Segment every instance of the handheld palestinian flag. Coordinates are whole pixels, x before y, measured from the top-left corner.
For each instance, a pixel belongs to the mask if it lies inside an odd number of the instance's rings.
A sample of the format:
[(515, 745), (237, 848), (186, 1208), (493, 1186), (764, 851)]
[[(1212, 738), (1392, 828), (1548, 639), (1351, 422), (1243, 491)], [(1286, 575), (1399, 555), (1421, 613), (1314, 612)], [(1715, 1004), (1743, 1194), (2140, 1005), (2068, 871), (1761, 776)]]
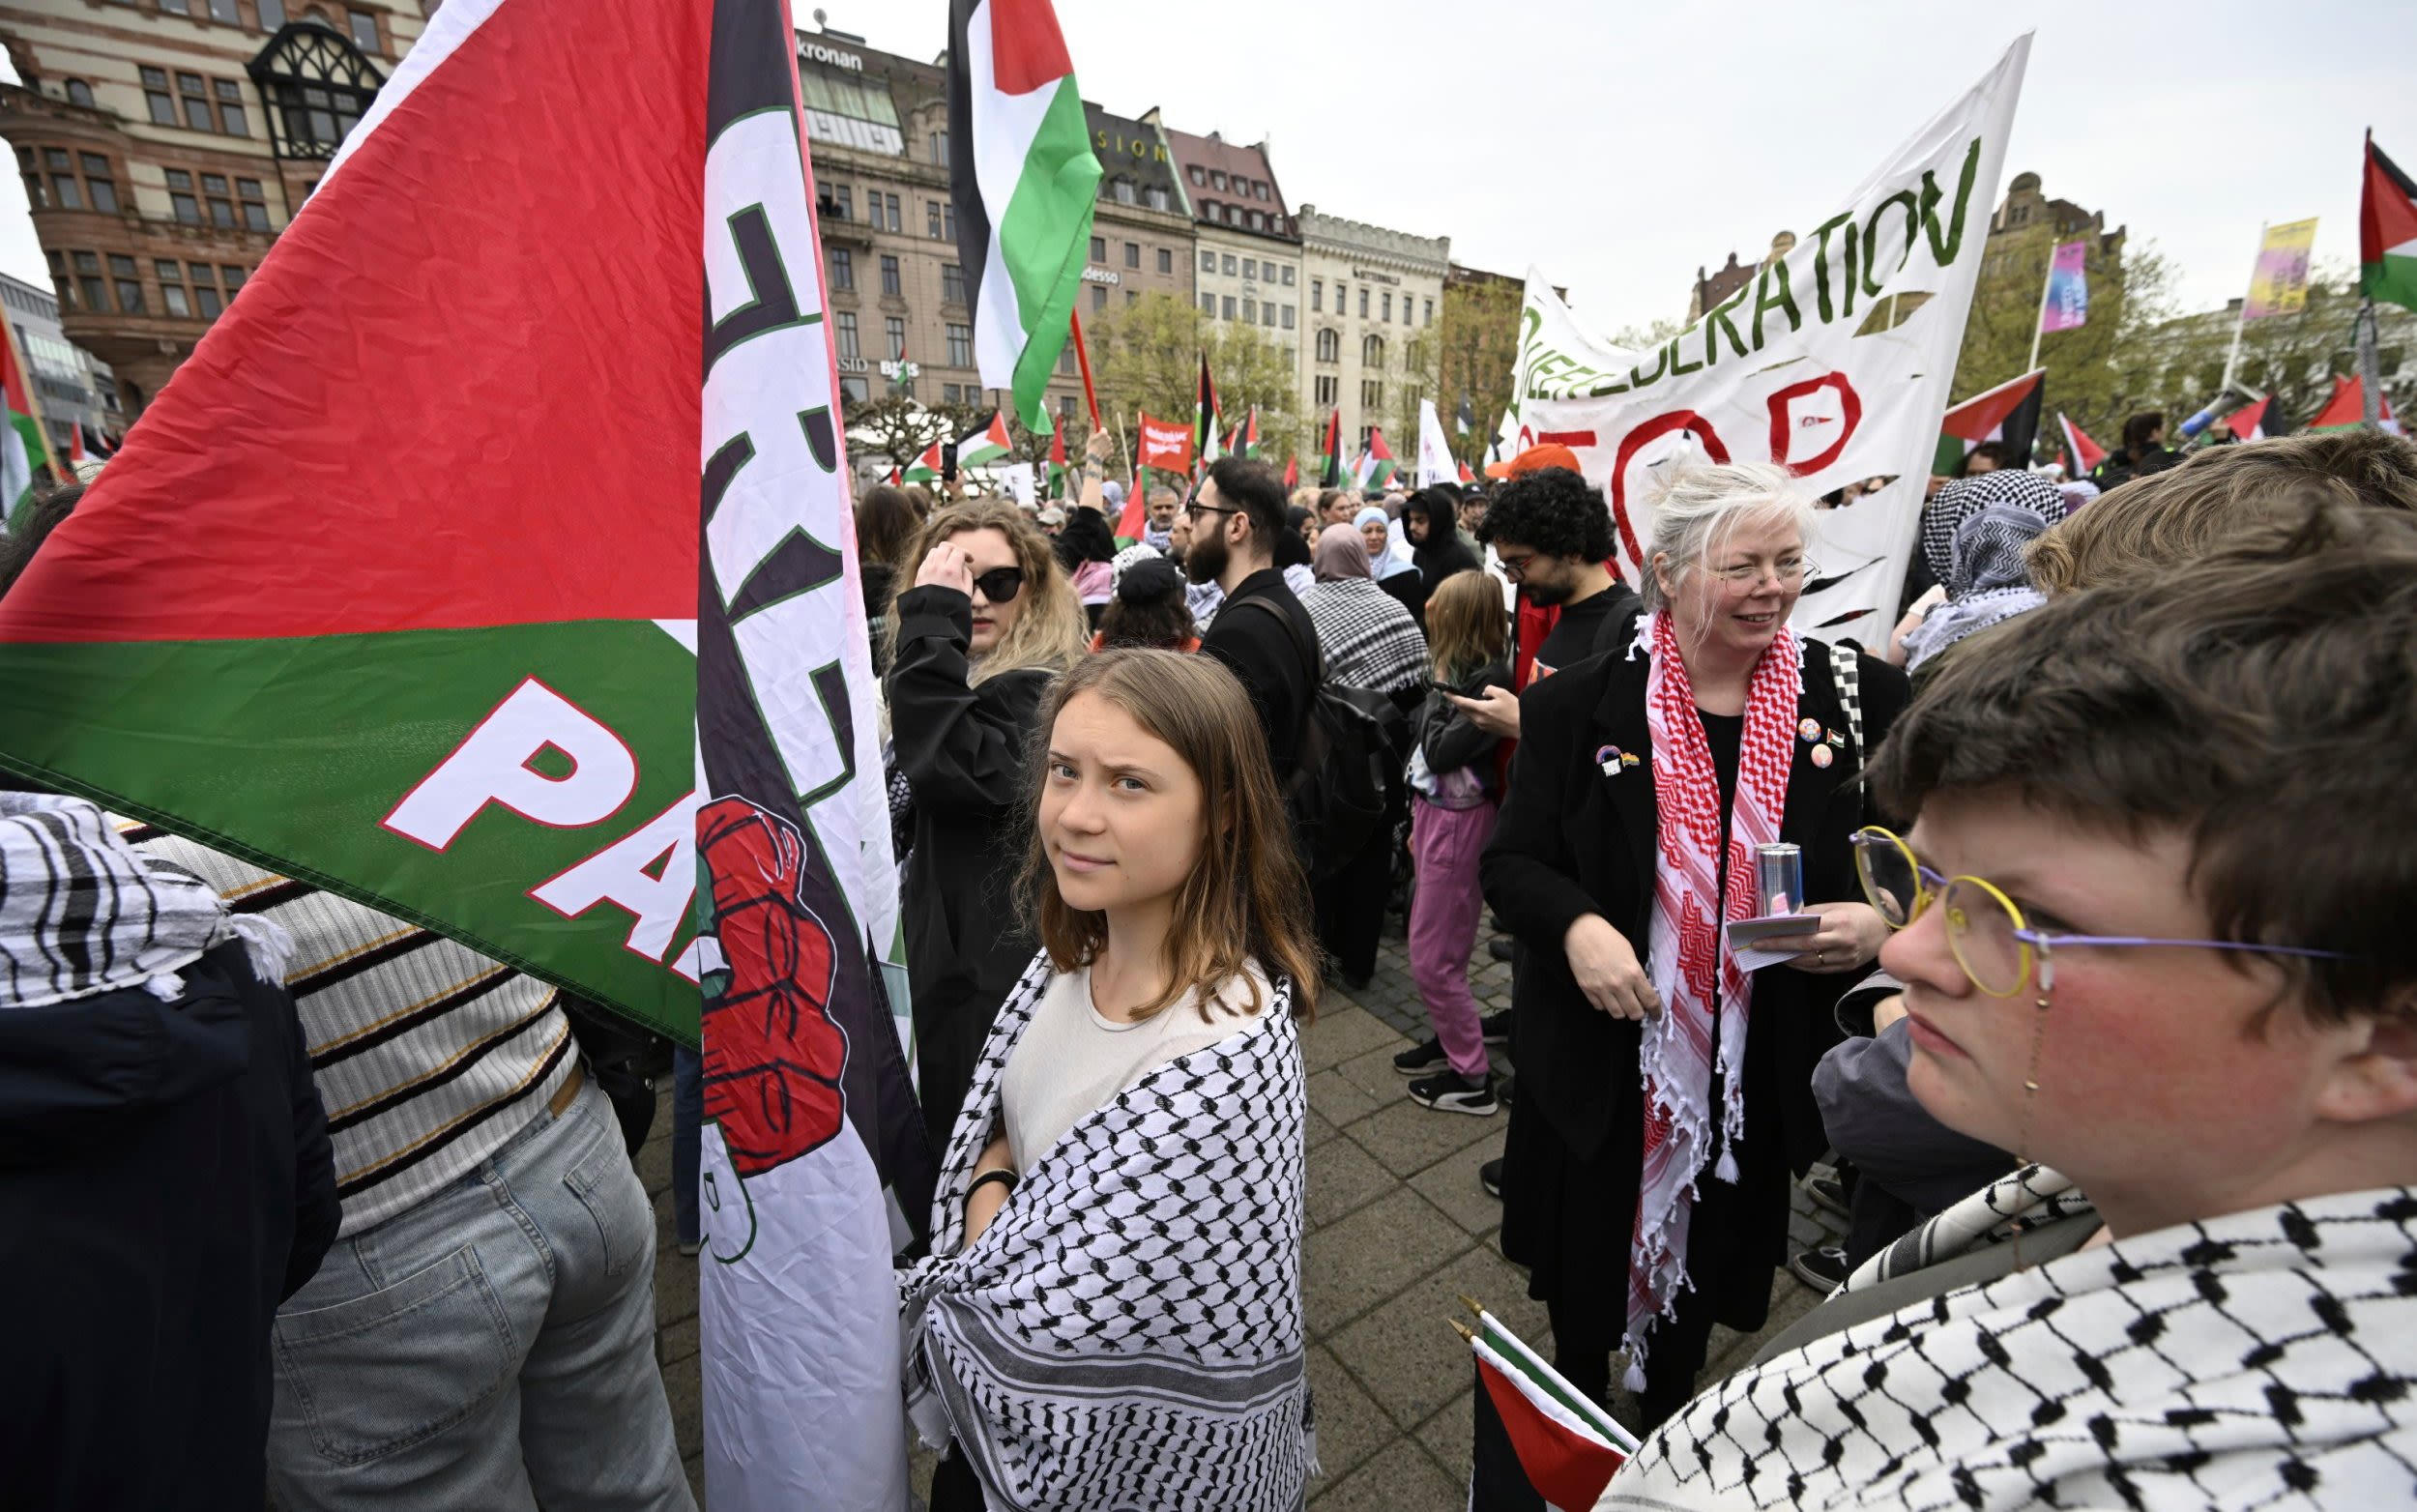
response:
[(1968, 453), (1983, 442), (1999, 442), (2015, 454), (2017, 467), (2029, 465), (2042, 415), (2044, 367), (1991, 389), (1947, 411), (1941, 421), (1941, 434), (1935, 456), (1934, 472), (1942, 476), (1958, 476)]
[[(930, 1202), (930, 1173), (890, 1005), (904, 1006), (896, 888), (814, 207), (786, 8), (779, 0), (453, 0), (429, 24), (248, 282), (0, 605), (0, 764), (422, 924), (703, 1048), (706, 1256), (700, 1261), (706, 1492), (717, 1511), (891, 1512), (909, 1497), (888, 1211)], [(626, 236), (578, 234), (601, 203), (626, 208)], [(646, 112), (584, 109), (599, 91)]]
[(924, 483), (934, 481), (940, 478), (944, 465), (941, 441), (935, 439), (917, 458), (904, 469), (903, 478), (906, 482)]
[(1283, 486), (1289, 492), (1297, 487), (1298, 465), (1296, 456), (1289, 457), (1283, 480)]
[(1458, 463), (1458, 481), (1465, 486), (1472, 483), (1476, 480), (1475, 476), (1467, 461), (1463, 460)]
[(11, 530), (18, 528), (23, 509), (31, 501), (36, 481), (47, 481), (54, 475), (46, 437), (15, 338), (4, 323), (0, 323), (0, 393), (5, 394), (7, 424), (0, 432), (0, 508)]
[(1211, 460), (1221, 415), (1208, 360), (1204, 354), (1201, 358), (1196, 399), (1196, 414), (1193, 431), (1194, 450), (1204, 462)]
[(1062, 427), (1053, 431), (1047, 477), (1047, 498), (1062, 499), (1065, 496), (1068, 470), (1063, 431)]
[(1456, 434), (1463, 437), (1468, 436), (1475, 426), (1476, 418), (1470, 395), (1464, 391), (1455, 414)]
[(1002, 412), (995, 411), (988, 422), (959, 439), (956, 444), (959, 470), (986, 464), (1007, 454), (1012, 446)]
[(1356, 486), (1361, 488), (1382, 487), (1390, 480), (1396, 470), (1396, 462), (1386, 444), (1380, 428), (1371, 427), (1369, 448), (1362, 453), (1355, 471)]
[(1324, 488), (1342, 487), (1344, 477), (1340, 439), (1339, 407), (1330, 410), (1323, 450), (1324, 454), (1320, 484)]
[(1478, 1384), (1500, 1423), (1534, 1493), (1555, 1512), (1589, 1512), (1616, 1472), (1639, 1447), (1637, 1439), (1533, 1352), (1518, 1336), (1474, 1302), (1463, 1299), (1478, 1317), (1475, 1330), (1461, 1327), (1472, 1350)]
[(2290, 427), (2284, 419), (2275, 395), (2267, 394), (2225, 417), (2225, 422), (2235, 440), (2245, 443), (2258, 441), (2286, 434)]
[(2060, 411), (2058, 421), (2064, 443), (2064, 459), (2068, 477), (2077, 480), (2088, 478), (2109, 453), (2089, 438)]
[[(2343, 377), (2336, 375), (2334, 392), (2325, 404), (2308, 423), (2308, 430), (2316, 431), (2345, 429), (2364, 422), (2364, 381), (2358, 376)], [(2379, 428), (2388, 434), (2400, 434), (2400, 428), (2391, 407), (2389, 398), (2387, 393), (2379, 398)]]
[(1227, 448), (1229, 454), (1247, 459), (1257, 458), (1260, 449), (1259, 440), (1258, 410), (1256, 405), (1249, 407), (1243, 423), (1228, 438)]
[(1129, 542), (1140, 542), (1147, 526), (1146, 483), (1146, 469), (1137, 463), (1114, 535)]
[(2365, 297), (2417, 310), (2417, 186), (2374, 145), (2370, 132), (2366, 144), (2366, 160), (2360, 218), (2361, 287)]

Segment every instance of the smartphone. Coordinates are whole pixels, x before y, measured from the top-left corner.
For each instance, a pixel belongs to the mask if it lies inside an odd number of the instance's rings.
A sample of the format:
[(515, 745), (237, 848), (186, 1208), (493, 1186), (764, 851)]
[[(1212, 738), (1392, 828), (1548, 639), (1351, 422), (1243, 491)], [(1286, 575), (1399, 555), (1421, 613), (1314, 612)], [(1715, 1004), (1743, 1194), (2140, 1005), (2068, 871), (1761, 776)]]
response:
[(955, 481), (958, 471), (958, 454), (956, 442), (945, 442), (942, 447), (941, 455), (941, 479), (944, 483)]

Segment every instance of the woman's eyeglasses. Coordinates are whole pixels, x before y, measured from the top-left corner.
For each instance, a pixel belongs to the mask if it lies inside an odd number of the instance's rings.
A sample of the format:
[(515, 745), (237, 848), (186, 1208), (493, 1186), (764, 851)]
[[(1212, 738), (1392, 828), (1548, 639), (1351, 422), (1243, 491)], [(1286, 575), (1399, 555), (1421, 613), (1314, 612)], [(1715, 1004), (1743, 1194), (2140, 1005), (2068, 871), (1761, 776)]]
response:
[(1759, 583), (1767, 571), (1783, 586), (1798, 583), (1818, 574), (1818, 565), (1805, 558), (1789, 558), (1768, 566), (1758, 563), (1743, 564), (1728, 567), (1707, 569), (1714, 578), (1733, 587), (1742, 587)]
[(1935, 902), (1942, 903), (1949, 945), (1960, 966), (1979, 991), (1994, 998), (2012, 998), (2036, 970), (2037, 988), (2043, 995), (2053, 988), (2053, 950), (2061, 947), (2196, 947), (2321, 959), (2351, 959), (2342, 952), (2303, 947), (2211, 940), (2059, 934), (2029, 928), (2019, 906), (1994, 884), (1969, 874), (1949, 879), (1920, 863), (1905, 839), (1881, 827), (1867, 827), (1853, 834), (1857, 871), (1867, 900), (1892, 931), (1907, 927)]
[(991, 569), (972, 577), (973, 586), (979, 591), (986, 601), (992, 604), (1003, 604), (1012, 601), (1018, 595), (1025, 581), (1025, 572), (1020, 567), (1010, 566)]

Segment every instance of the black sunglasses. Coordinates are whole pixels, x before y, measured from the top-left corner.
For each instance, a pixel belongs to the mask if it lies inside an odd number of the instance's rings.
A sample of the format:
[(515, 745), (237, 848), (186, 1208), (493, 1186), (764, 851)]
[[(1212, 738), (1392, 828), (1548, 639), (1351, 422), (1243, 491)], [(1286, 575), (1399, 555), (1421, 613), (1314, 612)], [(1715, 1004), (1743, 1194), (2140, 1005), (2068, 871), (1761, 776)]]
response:
[(972, 582), (989, 603), (1002, 604), (1013, 601), (1025, 581), (1024, 569), (1014, 565), (992, 569), (973, 577)]

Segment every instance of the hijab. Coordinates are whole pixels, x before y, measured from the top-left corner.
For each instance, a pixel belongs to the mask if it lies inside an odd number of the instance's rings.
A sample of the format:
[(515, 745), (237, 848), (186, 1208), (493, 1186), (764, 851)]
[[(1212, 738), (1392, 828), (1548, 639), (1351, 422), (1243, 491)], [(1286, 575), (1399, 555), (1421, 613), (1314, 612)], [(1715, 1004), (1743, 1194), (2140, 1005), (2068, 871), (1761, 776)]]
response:
[[(1387, 532), (1387, 545), (1383, 553), (1369, 559), (1370, 576), (1381, 582), (1416, 569), (1397, 524), (1382, 506), (1372, 505), (1359, 510), (1354, 516), (1352, 529), (1361, 530), (1372, 521), (1383, 525)], [(1361, 548), (1364, 555), (1366, 550), (1363, 538)]]
[(2050, 527), (2036, 512), (2005, 505), (1991, 505), (1968, 516), (1956, 531), (1947, 581), (1949, 597), (1906, 637), (1908, 671), (1919, 668), (1928, 659), (1963, 638), (2040, 605), (2045, 597), (2029, 583), (2023, 556), (2027, 545)]
[[(1326, 526), (1321, 533), (1313, 553), (1312, 568), (1317, 582), (1374, 578), (1370, 562), (1358, 524)], [(1373, 511), (1382, 517), (1382, 510)]]
[(2060, 522), (2066, 514), (2065, 500), (2056, 487), (2042, 476), (2016, 469), (2003, 470), (1954, 480), (1944, 484), (1923, 514), (1921, 546), (1926, 564), (1936, 582), (1948, 583), (1953, 575), (1955, 534), (1966, 520), (1993, 506), (2009, 507), (2035, 514), (2046, 528)]

